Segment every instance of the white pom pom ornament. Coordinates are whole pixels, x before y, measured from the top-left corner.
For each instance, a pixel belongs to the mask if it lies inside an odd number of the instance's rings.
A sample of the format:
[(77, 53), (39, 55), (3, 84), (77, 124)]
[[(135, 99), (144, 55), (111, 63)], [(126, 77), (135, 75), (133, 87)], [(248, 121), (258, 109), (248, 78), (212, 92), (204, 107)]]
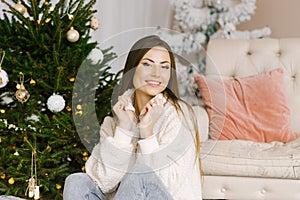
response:
[(50, 96), (47, 101), (47, 106), (50, 111), (55, 112), (59, 112), (63, 110), (65, 106), (65, 101), (63, 97), (60, 95), (54, 94)]
[(4, 60), (5, 55), (5, 51), (3, 51), (3, 55), (0, 62), (0, 88), (5, 87), (9, 81), (8, 76), (6, 72), (7, 71), (5, 71), (1, 68), (3, 60)]
[(0, 88), (5, 87), (9, 81), (8, 76), (6, 72), (7, 71), (5, 71), (0, 68)]

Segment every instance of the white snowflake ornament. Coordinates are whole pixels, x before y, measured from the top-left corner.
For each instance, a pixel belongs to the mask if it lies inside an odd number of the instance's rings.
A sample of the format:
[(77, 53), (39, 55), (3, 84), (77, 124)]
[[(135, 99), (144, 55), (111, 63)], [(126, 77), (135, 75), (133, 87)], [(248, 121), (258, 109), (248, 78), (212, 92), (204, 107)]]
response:
[(50, 96), (47, 101), (47, 106), (50, 111), (55, 112), (59, 112), (63, 110), (65, 106), (65, 101), (63, 97), (60, 95), (54, 94)]
[(93, 30), (97, 30), (99, 27), (100, 23), (98, 19), (94, 16), (91, 18), (90, 25)]

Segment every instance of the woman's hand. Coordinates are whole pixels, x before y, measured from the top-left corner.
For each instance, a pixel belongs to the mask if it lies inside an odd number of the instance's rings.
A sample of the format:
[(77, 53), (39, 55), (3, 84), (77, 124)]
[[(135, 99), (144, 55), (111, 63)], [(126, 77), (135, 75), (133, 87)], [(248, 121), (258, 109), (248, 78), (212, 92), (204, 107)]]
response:
[(140, 121), (138, 124), (138, 126), (140, 130), (140, 137), (142, 138), (146, 138), (152, 135), (153, 135), (153, 127), (154, 125), (157, 121), (164, 111), (163, 106), (164, 108), (165, 99), (163, 98), (153, 98), (146, 104), (140, 116)]
[(116, 115), (118, 119), (118, 124), (117, 126), (126, 130), (132, 130), (132, 129), (136, 123), (136, 119), (134, 109), (129, 109), (127, 108), (133, 107), (132, 104), (131, 100), (127, 95), (123, 95), (118, 98), (118, 102), (113, 106), (113, 110)]

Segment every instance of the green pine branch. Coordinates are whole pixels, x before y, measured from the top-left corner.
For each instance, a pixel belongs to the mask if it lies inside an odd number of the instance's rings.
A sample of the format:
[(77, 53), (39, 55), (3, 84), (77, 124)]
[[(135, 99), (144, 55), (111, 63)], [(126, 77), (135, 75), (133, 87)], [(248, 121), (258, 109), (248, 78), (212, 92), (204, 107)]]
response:
[[(0, 144), (1, 148), (0, 159), (0, 194), (13, 195), (24, 197), (31, 171), (31, 159), (33, 147), (37, 154), (37, 174), (38, 182), (41, 186), (41, 199), (62, 199), (62, 192), (65, 178), (71, 173), (82, 171), (85, 162), (88, 156), (88, 149), (84, 146), (88, 140), (92, 147), (98, 140), (98, 131), (93, 131), (84, 126), (90, 119), (91, 111), (95, 111), (95, 119), (92, 126), (97, 127), (111, 108), (111, 94), (119, 79), (119, 73), (115, 74), (110, 72), (110, 62), (117, 57), (110, 48), (102, 50), (98, 48), (98, 42), (91, 42), (89, 22), (96, 11), (93, 7), (95, 0), (86, 1), (82, 0), (60, 1), (53, 6), (51, 2), (36, 0), (20, 1), (26, 8), (28, 13), (22, 14), (15, 9), (16, 0), (12, 2), (5, 0), (0, 0), (9, 7), (3, 11), (3, 18), (0, 18), (0, 41), (7, 41), (0, 44), (0, 53), (5, 52), (5, 57), (1, 66), (8, 74), (10, 82), (0, 90)], [(59, 112), (53, 112), (48, 109), (47, 100), (54, 93), (61, 95), (65, 101), (65, 108)], [(15, 98), (16, 87), (20, 82), (20, 71), (24, 74), (24, 85), (30, 94), (28, 101), (21, 103)], [(93, 64), (87, 57), (91, 51), (96, 48), (102, 51), (104, 56), (103, 60)], [(78, 41), (72, 43), (67, 40), (67, 32), (73, 26), (79, 33), (80, 37)], [(78, 91), (85, 99), (78, 99), (73, 91), (75, 82), (85, 87)], [(92, 134), (92, 138), (78, 136), (78, 130), (82, 128), (87, 135)], [(81, 114), (76, 114), (78, 105), (82, 106)], [(89, 76), (77, 76), (78, 70), (83, 70), (83, 75)], [(87, 100), (88, 104), (83, 104), (81, 100)], [(82, 122), (82, 127), (75, 122)], [(93, 104), (100, 106), (94, 109)], [(96, 94), (92, 97), (88, 95)]]

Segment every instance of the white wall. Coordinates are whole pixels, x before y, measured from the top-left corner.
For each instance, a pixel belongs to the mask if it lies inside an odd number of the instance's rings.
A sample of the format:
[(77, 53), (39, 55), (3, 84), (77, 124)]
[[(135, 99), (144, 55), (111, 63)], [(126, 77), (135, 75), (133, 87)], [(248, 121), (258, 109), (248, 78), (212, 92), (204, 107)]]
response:
[(270, 27), (272, 31), (271, 37), (279, 38), (282, 37), (300, 37), (300, 28), (299, 24), (300, 14), (299, 10), (300, 6), (300, 0), (257, 0), (256, 3), (257, 8), (255, 13), (252, 17), (250, 21), (244, 23), (239, 25), (237, 29), (243, 30), (248, 29), (252, 29), (260, 27), (267, 26), (266, 25)]

